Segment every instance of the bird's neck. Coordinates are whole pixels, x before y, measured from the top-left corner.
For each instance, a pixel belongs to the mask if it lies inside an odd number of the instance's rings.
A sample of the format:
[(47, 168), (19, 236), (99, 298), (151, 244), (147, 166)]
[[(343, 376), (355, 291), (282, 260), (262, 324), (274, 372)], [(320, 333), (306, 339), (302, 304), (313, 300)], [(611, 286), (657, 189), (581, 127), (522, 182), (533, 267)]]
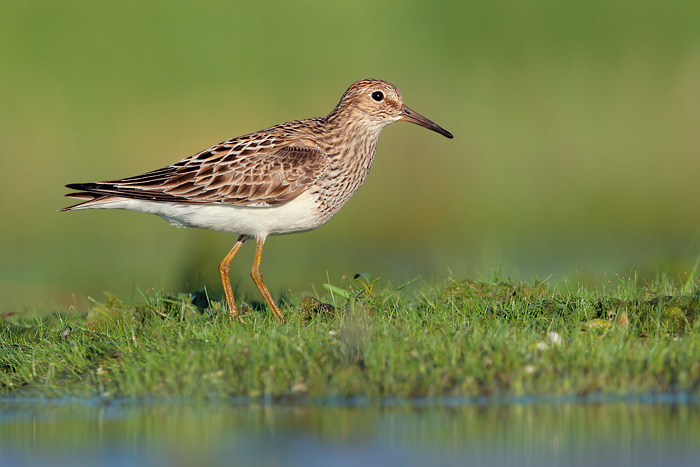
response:
[(371, 167), (379, 135), (384, 125), (374, 124), (363, 119), (341, 118), (331, 114), (326, 119), (326, 128), (328, 140), (331, 144), (328, 152), (331, 156), (332, 165), (342, 166), (347, 170), (359, 173), (363, 181)]
[(332, 141), (335, 148), (343, 148), (347, 149), (346, 153), (350, 152), (360, 155), (369, 155), (373, 156), (379, 135), (386, 124), (382, 122), (370, 120), (363, 116), (349, 114), (346, 108), (346, 112), (339, 112), (337, 108), (324, 118), (325, 122), (325, 129), (328, 139)]

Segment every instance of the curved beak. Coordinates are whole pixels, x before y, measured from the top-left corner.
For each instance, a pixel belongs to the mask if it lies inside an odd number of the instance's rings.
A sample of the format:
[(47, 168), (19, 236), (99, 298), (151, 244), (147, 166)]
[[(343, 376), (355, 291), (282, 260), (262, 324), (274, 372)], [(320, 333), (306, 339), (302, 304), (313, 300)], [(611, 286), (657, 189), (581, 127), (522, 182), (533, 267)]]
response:
[(413, 111), (404, 105), (403, 106), (401, 112), (403, 113), (399, 119), (405, 121), (411, 122), (436, 132), (450, 139), (454, 136), (449, 132), (433, 122), (432, 121)]

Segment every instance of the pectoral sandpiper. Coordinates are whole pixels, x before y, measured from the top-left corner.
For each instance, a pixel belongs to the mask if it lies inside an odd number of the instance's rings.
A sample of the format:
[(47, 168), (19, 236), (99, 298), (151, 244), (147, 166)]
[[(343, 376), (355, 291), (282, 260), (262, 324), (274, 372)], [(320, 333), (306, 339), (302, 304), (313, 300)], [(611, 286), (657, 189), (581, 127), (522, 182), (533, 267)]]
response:
[(292, 121), (225, 141), (164, 168), (124, 179), (92, 183), (68, 184), (68, 188), (79, 190), (65, 195), (85, 201), (62, 211), (99, 208), (122, 209), (157, 214), (176, 226), (197, 227), (239, 234), (237, 242), (219, 265), (219, 271), (231, 317), (241, 319), (236, 307), (230, 280), (230, 263), (244, 242), (253, 238), (257, 241), (251, 275), (254, 282), (279, 322), (285, 321), (264, 282), (260, 267), (263, 244), (268, 236), (308, 231), (320, 227), (338, 212), (365, 180), (373, 161), (378, 137), (384, 127), (398, 120), (412, 122), (450, 138), (452, 134), (405, 106), (399, 90), (388, 82), (375, 79), (364, 79), (351, 85), (335, 108), (325, 117)]

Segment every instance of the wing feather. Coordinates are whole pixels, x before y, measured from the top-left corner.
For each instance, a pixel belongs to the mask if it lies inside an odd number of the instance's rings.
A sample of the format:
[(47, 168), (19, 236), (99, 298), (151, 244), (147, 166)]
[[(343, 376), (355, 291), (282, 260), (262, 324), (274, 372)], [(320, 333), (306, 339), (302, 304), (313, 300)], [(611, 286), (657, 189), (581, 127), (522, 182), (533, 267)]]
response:
[(81, 192), (68, 194), (83, 199), (94, 198), (86, 203), (97, 202), (102, 199), (117, 197), (169, 202), (196, 203), (220, 203), (238, 205), (272, 206), (289, 202), (311, 187), (326, 171), (330, 163), (328, 155), (317, 147), (289, 145), (289, 140), (282, 138), (277, 140), (269, 134), (258, 133), (231, 140), (203, 151), (170, 166), (135, 176), (117, 180), (94, 183), (72, 184), (66, 186)]

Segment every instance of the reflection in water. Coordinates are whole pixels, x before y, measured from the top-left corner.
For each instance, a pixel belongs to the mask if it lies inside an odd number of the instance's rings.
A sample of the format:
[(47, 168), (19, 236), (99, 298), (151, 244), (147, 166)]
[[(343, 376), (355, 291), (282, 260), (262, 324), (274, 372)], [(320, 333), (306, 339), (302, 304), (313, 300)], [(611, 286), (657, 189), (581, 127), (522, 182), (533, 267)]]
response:
[(450, 465), (696, 465), (700, 449), (700, 407), (693, 405), (622, 403), (592, 404), (559, 403), (547, 404), (474, 405), (450, 407), (369, 406), (365, 407), (314, 406), (158, 404), (133, 405), (67, 404), (0, 400), (0, 465), (47, 463), (54, 465), (203, 465), (211, 464), (260, 465), (422, 465), (439, 463)]

